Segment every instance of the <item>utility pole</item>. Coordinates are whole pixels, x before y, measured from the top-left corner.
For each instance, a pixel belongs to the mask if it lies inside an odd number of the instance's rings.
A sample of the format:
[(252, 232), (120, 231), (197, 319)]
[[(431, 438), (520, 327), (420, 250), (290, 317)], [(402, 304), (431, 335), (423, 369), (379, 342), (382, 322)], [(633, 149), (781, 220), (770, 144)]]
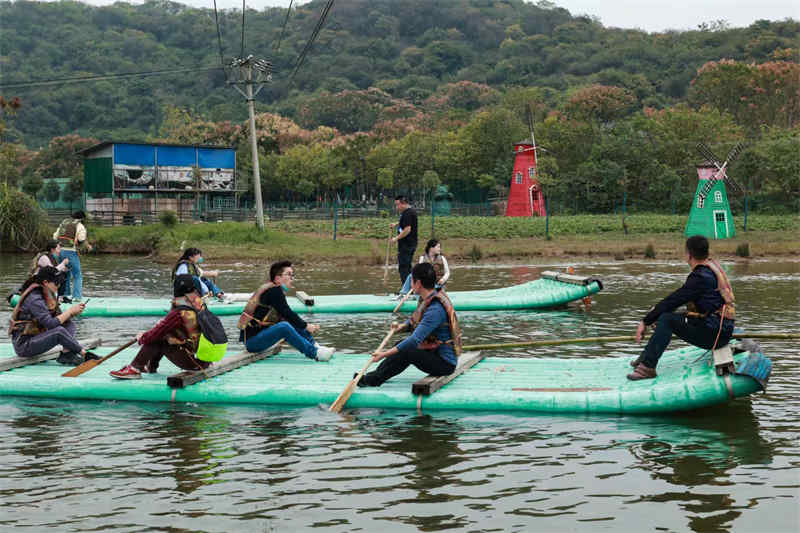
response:
[[(245, 58), (238, 58), (233, 60), (232, 67), (238, 68), (239, 79), (228, 82), (245, 97), (248, 103), (251, 147), (253, 167), (254, 190), (256, 205), (257, 224), (259, 229), (264, 230), (263, 202), (261, 193), (260, 174), (255, 125), (254, 110), (254, 98), (267, 82), (271, 82), (272, 63), (261, 59), (256, 60), (250, 55)], [(245, 90), (240, 89), (239, 85), (245, 85)], [(254, 92), (253, 85), (258, 85)]]

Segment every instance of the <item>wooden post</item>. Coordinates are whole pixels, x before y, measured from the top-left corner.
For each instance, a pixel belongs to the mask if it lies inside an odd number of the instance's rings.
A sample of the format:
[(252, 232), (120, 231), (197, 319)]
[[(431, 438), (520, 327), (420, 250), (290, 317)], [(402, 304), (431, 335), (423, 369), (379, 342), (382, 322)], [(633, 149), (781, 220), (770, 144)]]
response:
[(482, 360), (485, 356), (480, 352), (464, 353), (458, 360), (458, 364), (455, 369), (450, 375), (444, 376), (427, 376), (412, 384), (412, 394), (417, 395), (429, 395), (442, 387), (462, 374), (467, 370)]
[(204, 370), (186, 371), (167, 377), (167, 385), (172, 388), (182, 388), (203, 381), (208, 378), (222, 374), (249, 364), (266, 358), (280, 352), (283, 340), (265, 350), (257, 353), (243, 352), (228, 357), (218, 363), (213, 364)]

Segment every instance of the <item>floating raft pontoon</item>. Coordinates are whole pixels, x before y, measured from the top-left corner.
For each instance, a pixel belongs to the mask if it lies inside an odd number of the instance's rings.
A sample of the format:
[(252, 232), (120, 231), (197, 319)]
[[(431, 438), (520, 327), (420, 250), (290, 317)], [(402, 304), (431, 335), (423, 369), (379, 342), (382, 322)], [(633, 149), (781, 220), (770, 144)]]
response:
[[(603, 284), (598, 280), (555, 273), (545, 272), (540, 279), (514, 286), (497, 289), (470, 291), (448, 291), (448, 295), (457, 311), (488, 311), (556, 308), (599, 292)], [(287, 299), (290, 306), (296, 313), (361, 313), (392, 312), (399, 302), (390, 295), (357, 294), (353, 295), (331, 295), (315, 296), (311, 299), (291, 297)], [(81, 316), (90, 317), (158, 316), (167, 314), (170, 308), (170, 301), (166, 299), (135, 297), (93, 297)], [(231, 301), (225, 303), (210, 299), (207, 306), (215, 315), (240, 315), (250, 294), (234, 294)], [(412, 299), (402, 305), (400, 312), (412, 312), (416, 307), (416, 301)], [(18, 297), (11, 300), (14, 306)]]
[[(486, 357), (429, 396), (412, 394), (412, 386), (425, 376), (413, 367), (378, 388), (357, 388), (345, 408), (370, 408), (439, 410), (448, 409), (483, 411), (517, 411), (559, 413), (652, 413), (682, 411), (726, 403), (730, 398), (746, 396), (762, 389), (757, 380), (741, 375), (732, 375), (726, 378), (718, 376), (701, 349), (691, 347), (667, 352), (661, 358), (656, 379), (633, 382), (626, 379), (630, 358), (597, 358), (575, 359)], [(122, 381), (111, 378), (108, 372), (127, 364), (136, 353), (136, 349), (128, 349), (107, 362), (76, 378), (60, 377), (68, 368), (51, 361), (0, 372), (0, 395), (44, 398), (165, 402), (234, 403), (294, 406), (312, 406), (332, 403), (369, 356), (362, 354), (338, 354), (328, 363), (315, 362), (296, 352), (283, 352), (182, 388), (170, 388), (167, 377), (180, 371), (163, 358), (159, 374), (144, 374), (141, 380)], [(11, 345), (0, 345), (0, 359), (13, 356)], [(734, 356), (738, 365), (749, 353), (744, 352)], [(111, 347), (93, 350), (99, 354), (110, 353)]]

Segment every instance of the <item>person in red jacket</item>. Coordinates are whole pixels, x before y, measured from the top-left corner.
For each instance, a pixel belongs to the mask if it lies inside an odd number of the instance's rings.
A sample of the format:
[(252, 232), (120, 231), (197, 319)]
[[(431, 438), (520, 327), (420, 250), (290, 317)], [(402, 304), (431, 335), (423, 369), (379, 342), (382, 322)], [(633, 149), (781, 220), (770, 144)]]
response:
[[(204, 305), (191, 275), (183, 274), (176, 277), (174, 285), (172, 308), (168, 315), (158, 322), (150, 331), (137, 333), (137, 340), (142, 347), (132, 362), (119, 370), (111, 371), (110, 375), (118, 379), (140, 379), (142, 373), (156, 373), (161, 357), (166, 356), (173, 364), (185, 370), (197, 370), (207, 368), (210, 363), (196, 358), (199, 339), (201, 333), (197, 320), (197, 312), (203, 309)], [(187, 310), (184, 306), (192, 308)]]

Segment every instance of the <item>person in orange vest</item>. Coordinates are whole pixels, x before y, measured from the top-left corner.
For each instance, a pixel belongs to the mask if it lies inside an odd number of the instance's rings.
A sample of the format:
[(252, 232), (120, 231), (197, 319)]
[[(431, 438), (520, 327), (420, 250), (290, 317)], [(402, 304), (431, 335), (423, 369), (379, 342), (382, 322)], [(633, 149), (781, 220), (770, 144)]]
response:
[(72, 318), (81, 314), (85, 308), (85, 304), (81, 303), (73, 305), (65, 311), (60, 310), (57, 295), (57, 285), (58, 271), (53, 266), (44, 266), (39, 268), (38, 272), (26, 281), (21, 288), (21, 296), (12, 313), (8, 334), (12, 339), (12, 343), (16, 354), (21, 357), (31, 357), (41, 354), (60, 344), (63, 349), (57, 360), (61, 364), (75, 366), (89, 359), (98, 359), (98, 357), (85, 349), (75, 338), (76, 326)]
[(455, 311), (449, 299), (445, 293), (435, 288), (436, 274), (431, 263), (419, 263), (412, 270), (412, 288), (419, 297), (417, 308), (408, 321), (403, 324), (393, 328), (397, 331), (412, 331), (411, 335), (388, 350), (373, 353), (373, 361), (382, 361), (376, 370), (363, 375), (357, 385), (361, 387), (378, 387), (391, 378), (403, 372), (409, 365), (413, 365), (424, 372), (436, 376), (450, 375), (456, 367), (458, 356), (461, 352), (461, 335)]
[(197, 312), (202, 310), (205, 306), (192, 276), (188, 274), (177, 275), (173, 288), (172, 310), (151, 329), (136, 335), (141, 348), (131, 363), (118, 370), (108, 373), (113, 377), (119, 379), (140, 379), (142, 373), (156, 373), (161, 359), (164, 355), (174, 364), (183, 370), (198, 370), (206, 368), (211, 364), (196, 357), (201, 332), (197, 319)]
[[(688, 343), (706, 349), (713, 349), (727, 345), (733, 333), (735, 316), (733, 291), (727, 277), (718, 262), (709, 257), (709, 242), (705, 236), (691, 236), (686, 241), (686, 260), (691, 269), (684, 285), (663, 299), (645, 315), (636, 330), (636, 341), (640, 342), (647, 326), (654, 326), (655, 330), (640, 356), (630, 363), (636, 369), (626, 377), (631, 380), (651, 379), (656, 377), (656, 366), (661, 356), (669, 344), (673, 333)], [(675, 313), (675, 309), (686, 303), (687, 313)]]

